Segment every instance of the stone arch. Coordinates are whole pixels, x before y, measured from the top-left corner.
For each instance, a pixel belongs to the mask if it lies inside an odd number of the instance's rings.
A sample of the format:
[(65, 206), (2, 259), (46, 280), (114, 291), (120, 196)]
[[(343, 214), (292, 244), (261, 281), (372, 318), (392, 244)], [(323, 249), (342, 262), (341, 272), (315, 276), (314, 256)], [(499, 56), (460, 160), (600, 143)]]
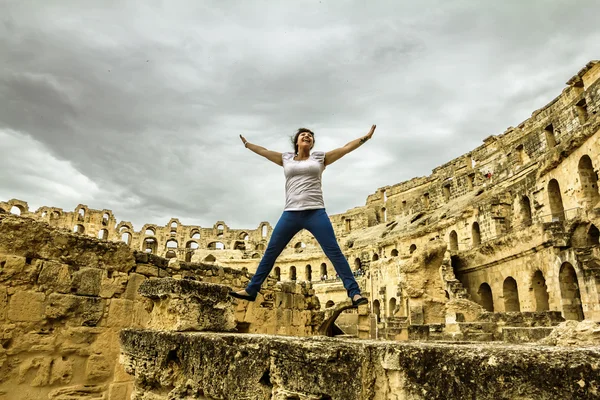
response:
[(176, 252), (173, 250), (168, 250), (166, 253), (165, 258), (169, 259), (174, 258), (176, 258)]
[(480, 286), (478, 290), (479, 299), (479, 303), (486, 311), (490, 312), (494, 311), (493, 301), (493, 297), (491, 288), (488, 283), (484, 282)]
[(473, 247), (479, 246), (481, 243), (481, 237), (480, 228), (478, 222), (473, 222), (472, 227), (472, 243)]
[(552, 179), (548, 185), (548, 198), (553, 221), (564, 221), (564, 208), (560, 188), (558, 181), (556, 179)]
[(334, 306), (335, 304), (332, 300), (328, 300), (325, 305), (325, 308), (330, 308)]
[(253, 259), (256, 259), (260, 258), (260, 254), (258, 253), (254, 253), (252, 256)]
[(583, 320), (584, 318), (577, 274), (573, 266), (568, 262), (564, 262), (561, 266), (559, 272), (559, 281), (563, 313), (563, 317), (568, 320)]
[(296, 271), (296, 267), (295, 266), (291, 266), (289, 270), (289, 279), (292, 281), (296, 281), (297, 277)]
[(185, 254), (185, 262), (191, 262), (193, 253), (195, 252), (193, 251), (187, 251)]
[(416, 251), (417, 247), (415, 244), (411, 244), (411, 246), (409, 248), (409, 253), (412, 254)]
[(355, 257), (354, 264), (355, 270), (363, 269), (362, 268), (362, 263), (360, 258), (358, 256), (356, 259)]
[(268, 234), (268, 228), (266, 224), (263, 224), (261, 228), (261, 234), (263, 238), (266, 238)]
[(106, 226), (106, 224), (107, 226), (110, 218), (110, 216), (109, 212), (104, 212), (102, 219), (102, 225)]
[(157, 250), (157, 242), (156, 238), (152, 237), (146, 237), (143, 242), (142, 245), (142, 251), (147, 253), (156, 254)]
[(548, 290), (545, 279), (544, 275), (541, 270), (536, 270), (532, 277), (531, 286), (531, 290), (534, 296), (535, 306), (536, 311), (540, 312), (549, 310), (549, 297)]
[(145, 236), (155, 236), (156, 234), (156, 228), (154, 227), (146, 227), (145, 232)]
[(449, 235), (449, 240), (450, 250), (452, 250), (454, 251), (458, 250), (458, 235), (456, 231), (454, 230), (452, 230)]
[(108, 238), (108, 230), (106, 229), (101, 229), (98, 233), (98, 238), (102, 240), (107, 240)]
[(596, 204), (600, 199), (600, 195), (598, 192), (598, 177), (594, 169), (591, 158), (587, 155), (585, 155), (580, 158), (578, 165), (578, 171), (583, 200), (591, 205)]
[(222, 250), (224, 249), (224, 245), (222, 242), (216, 241), (214, 242), (210, 242), (208, 245), (208, 249), (215, 250)]
[(379, 260), (379, 255), (376, 253), (374, 253), (372, 257), (372, 261), (376, 261)]
[(310, 264), (307, 264), (305, 268), (305, 277), (306, 281), (312, 281), (312, 268)]
[(187, 248), (185, 249), (197, 249), (199, 248), (199, 244), (194, 240), (191, 240), (187, 242), (185, 247)]
[(193, 239), (197, 240), (201, 238), (200, 231), (199, 229), (193, 229), (190, 233), (190, 238)]
[(274, 270), (274, 276), (279, 282), (281, 279), (281, 271), (280, 267), (275, 267)]
[(389, 301), (388, 315), (389, 317), (393, 317), (394, 316), (397, 305), (397, 301), (396, 298), (392, 297)]
[(246, 243), (243, 241), (238, 240), (236, 241), (235, 241), (233, 246), (231, 247), (235, 250), (242, 250), (242, 251), (246, 249)]
[(177, 240), (173, 239), (169, 239), (166, 243), (166, 248), (169, 249), (174, 249), (178, 248), (178, 244)]
[(215, 256), (214, 256), (211, 254), (209, 254), (209, 255), (205, 257), (203, 261), (209, 263), (214, 263), (216, 260)]
[(383, 222), (387, 222), (387, 211), (385, 207), (382, 207), (381, 212), (381, 217)]
[(238, 235), (238, 239), (241, 240), (248, 240), (249, 237), (247, 233), (246, 232), (242, 232)]
[(587, 235), (587, 239), (588, 245), (593, 246), (599, 245), (600, 243), (600, 232), (598, 228), (593, 224), (590, 224)]
[(297, 242), (294, 246), (295, 249), (299, 249), (304, 248), (306, 247), (305, 243), (304, 243), (300, 241), (301, 242)]
[(379, 322), (381, 318), (380, 311), (380, 301), (378, 300), (374, 300), (373, 303), (373, 314), (375, 314), (377, 318), (377, 322)]
[(514, 278), (509, 276), (504, 280), (503, 287), (503, 292), (504, 304), (505, 312), (520, 312), (520, 304), (517, 283)]
[(23, 211), (21, 207), (17, 205), (13, 205), (10, 209), (10, 213), (14, 215), (18, 215), (18, 216), (22, 215)]
[(77, 220), (79, 221), (83, 221), (85, 217), (86, 213), (86, 209), (84, 207), (80, 207), (76, 212), (77, 212)]
[(260, 244), (256, 245), (256, 250), (260, 251), (264, 251), (265, 249), (265, 244), (263, 243), (258, 243)]
[(322, 276), (326, 276), (327, 274), (327, 267), (326, 263), (322, 263), (320, 266), (320, 275)]
[(398, 255), (399, 254), (397, 249), (393, 249), (391, 252), (391, 256), (393, 257), (397, 257)]
[(131, 233), (127, 231), (126, 231), (121, 234), (121, 240), (128, 245), (131, 245), (131, 241), (132, 237)]
[(74, 230), (73, 231), (74, 233), (83, 234), (85, 231), (85, 227), (83, 225), (79, 224), (78, 224), (74, 226)]
[(526, 226), (530, 226), (532, 222), (532, 217), (531, 202), (528, 196), (524, 195), (520, 197), (520, 217), (521, 215), (522, 224)]

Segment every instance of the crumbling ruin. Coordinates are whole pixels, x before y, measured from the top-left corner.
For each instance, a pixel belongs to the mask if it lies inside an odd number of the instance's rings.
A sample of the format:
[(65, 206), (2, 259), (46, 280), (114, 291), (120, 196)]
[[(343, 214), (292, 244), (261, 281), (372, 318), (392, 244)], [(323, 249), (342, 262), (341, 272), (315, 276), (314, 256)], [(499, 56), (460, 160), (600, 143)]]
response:
[(81, 204), (72, 213), (48, 206), (32, 212), (24, 201), (12, 199), (0, 205), (0, 399), (76, 398), (135, 399), (244, 399), (595, 398), (600, 398), (598, 363), (600, 359), (600, 199), (597, 170), (600, 159), (600, 62), (590, 62), (572, 78), (559, 96), (522, 123), (484, 141), (480, 147), (435, 169), (431, 175), (381, 188), (368, 197), (365, 205), (331, 217), (341, 246), (371, 304), (347, 311), (346, 292), (315, 240), (306, 232), (299, 233), (285, 250), (255, 303), (233, 302), (224, 295), (227, 289), (244, 287), (264, 251), (272, 229), (266, 221), (254, 229), (232, 229), (219, 220), (210, 228), (187, 226), (174, 218), (164, 226), (146, 225), (136, 232), (130, 222), (118, 222), (110, 210), (93, 210)]

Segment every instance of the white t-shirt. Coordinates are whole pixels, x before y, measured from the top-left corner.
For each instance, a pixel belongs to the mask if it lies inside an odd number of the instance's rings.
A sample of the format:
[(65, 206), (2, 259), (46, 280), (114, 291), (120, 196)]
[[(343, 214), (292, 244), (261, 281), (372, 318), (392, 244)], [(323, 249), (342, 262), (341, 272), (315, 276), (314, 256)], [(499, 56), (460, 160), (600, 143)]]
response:
[(324, 163), (325, 157), (325, 152), (315, 152), (311, 153), (308, 159), (300, 161), (294, 160), (295, 153), (287, 152), (282, 154), (283, 167), (286, 179), (286, 202), (284, 211), (296, 211), (318, 209), (325, 208), (323, 198), (321, 184), (321, 177), (325, 167)]

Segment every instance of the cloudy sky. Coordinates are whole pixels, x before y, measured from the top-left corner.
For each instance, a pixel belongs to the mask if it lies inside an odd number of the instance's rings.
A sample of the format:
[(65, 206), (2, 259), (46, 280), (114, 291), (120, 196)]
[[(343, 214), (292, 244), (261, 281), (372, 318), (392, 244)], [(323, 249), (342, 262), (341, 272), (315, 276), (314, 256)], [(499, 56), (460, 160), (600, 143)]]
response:
[(46, 204), (72, 211), (80, 202), (96, 209), (111, 208), (119, 220), (130, 220), (138, 230), (145, 223), (166, 224), (171, 216), (185, 223), (211, 227), (220, 218), (233, 228), (254, 228), (263, 220), (276, 223), (284, 203), (284, 170), (244, 148), (238, 136), (276, 151), (290, 151), (289, 137), (300, 126), (316, 131), (316, 149), (328, 151), (367, 133), (372, 123), (378, 126), (372, 141), (326, 169), (323, 185), (328, 213), (335, 214), (365, 203), (366, 197), (380, 187), (431, 173), (432, 169), (480, 145), (483, 139), (517, 125), (560, 93), (568, 79), (590, 60), (600, 58), (599, 2), (595, 0), (411, 1), (353, 1), (349, 0), (247, 1), (0, 0), (0, 202), (15, 198), (27, 201), (33, 210)]

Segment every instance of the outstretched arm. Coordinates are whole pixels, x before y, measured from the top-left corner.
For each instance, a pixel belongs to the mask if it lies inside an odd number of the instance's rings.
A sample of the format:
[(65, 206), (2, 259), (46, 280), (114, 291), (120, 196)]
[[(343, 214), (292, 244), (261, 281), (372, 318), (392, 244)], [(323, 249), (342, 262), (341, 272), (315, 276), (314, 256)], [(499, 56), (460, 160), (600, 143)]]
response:
[(360, 138), (354, 140), (348, 143), (344, 146), (330, 151), (325, 154), (325, 164), (326, 166), (331, 164), (343, 157), (345, 155), (356, 149), (366, 142), (367, 140), (371, 139), (373, 135), (377, 125), (372, 125), (371, 129), (367, 135)]
[(250, 149), (251, 151), (264, 157), (280, 166), (283, 166), (282, 153), (277, 152), (269, 150), (263, 147), (248, 142), (241, 134), (240, 137), (246, 148)]

